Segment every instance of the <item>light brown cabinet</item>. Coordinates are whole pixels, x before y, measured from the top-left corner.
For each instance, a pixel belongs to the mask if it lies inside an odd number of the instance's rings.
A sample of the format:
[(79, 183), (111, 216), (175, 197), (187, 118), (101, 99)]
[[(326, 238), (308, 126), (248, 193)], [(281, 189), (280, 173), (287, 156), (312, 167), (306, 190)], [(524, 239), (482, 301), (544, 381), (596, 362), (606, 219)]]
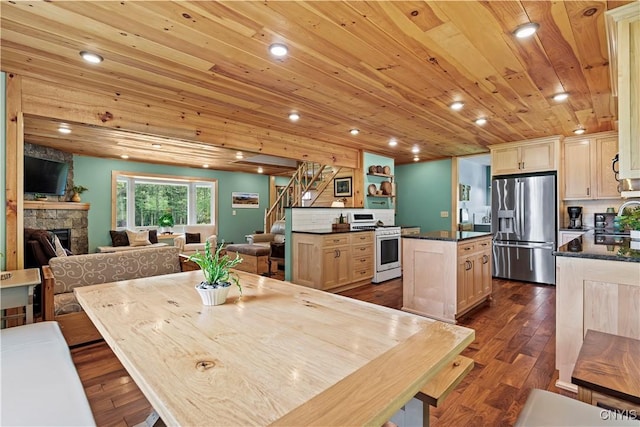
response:
[(557, 170), (558, 162), (558, 153), (560, 136), (494, 145), (490, 147), (491, 151), (491, 169), (493, 175), (498, 175)]
[(294, 255), (293, 268), (293, 283), (318, 289), (336, 291), (343, 290), (360, 285), (373, 277), (373, 232), (362, 232), (319, 234), (296, 232), (293, 236), (293, 251)]
[(618, 150), (618, 137), (614, 131), (584, 136), (566, 138), (563, 142), (563, 161), (562, 174), (564, 183), (563, 200), (575, 200), (620, 198), (617, 188), (617, 183), (611, 168), (611, 162)]
[(490, 298), (492, 291), (491, 260), (492, 250), (491, 235), (459, 242), (453, 241), (407, 238), (403, 239), (403, 263), (404, 267), (403, 286), (403, 310), (445, 321), (455, 323), (456, 318)]

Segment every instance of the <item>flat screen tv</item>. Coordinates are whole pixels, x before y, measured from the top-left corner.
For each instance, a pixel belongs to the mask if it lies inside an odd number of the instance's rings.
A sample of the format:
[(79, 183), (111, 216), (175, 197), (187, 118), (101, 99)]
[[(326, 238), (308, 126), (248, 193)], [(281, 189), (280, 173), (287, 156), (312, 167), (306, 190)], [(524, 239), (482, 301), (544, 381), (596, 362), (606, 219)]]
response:
[(64, 195), (65, 193), (69, 165), (67, 163), (37, 158), (29, 156), (24, 156), (24, 193), (39, 193), (45, 195)]

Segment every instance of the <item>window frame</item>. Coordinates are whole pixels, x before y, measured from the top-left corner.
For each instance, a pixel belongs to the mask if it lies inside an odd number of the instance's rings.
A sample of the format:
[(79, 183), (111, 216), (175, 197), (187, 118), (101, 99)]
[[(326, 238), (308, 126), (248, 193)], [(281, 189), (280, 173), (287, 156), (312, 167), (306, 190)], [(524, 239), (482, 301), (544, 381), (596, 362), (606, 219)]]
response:
[[(200, 183), (210, 183), (212, 186), (212, 191), (213, 195), (212, 200), (213, 205), (211, 214), (212, 224), (217, 230), (218, 218), (218, 207), (219, 203), (218, 192), (218, 179), (213, 178), (195, 177), (190, 177), (150, 173), (125, 171), (117, 171), (113, 170), (111, 178), (111, 230), (128, 229), (142, 229), (155, 228), (152, 226), (143, 226), (129, 225), (126, 227), (117, 227), (117, 183), (119, 178), (123, 178), (129, 181), (134, 179), (145, 180), (155, 183), (178, 183), (192, 185), (195, 193), (196, 186)], [(190, 221), (198, 219), (195, 211), (195, 197), (193, 200), (189, 200), (189, 205), (188, 210), (189, 216), (187, 225), (196, 225)], [(127, 212), (130, 212), (131, 206), (134, 202), (132, 197), (127, 199)]]

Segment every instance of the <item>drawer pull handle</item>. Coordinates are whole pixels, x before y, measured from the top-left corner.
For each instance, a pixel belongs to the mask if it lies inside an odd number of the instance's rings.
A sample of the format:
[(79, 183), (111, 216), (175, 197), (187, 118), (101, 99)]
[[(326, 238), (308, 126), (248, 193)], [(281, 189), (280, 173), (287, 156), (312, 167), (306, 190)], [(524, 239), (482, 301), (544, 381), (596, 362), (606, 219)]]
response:
[(472, 262), (470, 261), (466, 261), (465, 264), (465, 270), (471, 270), (472, 266)]
[(483, 255), (482, 260), (483, 258), (483, 264), (486, 264), (488, 261), (489, 257), (487, 255)]
[(488, 246), (488, 243), (481, 243), (481, 246)]
[(465, 247), (464, 250), (466, 251), (471, 250), (471, 247)]

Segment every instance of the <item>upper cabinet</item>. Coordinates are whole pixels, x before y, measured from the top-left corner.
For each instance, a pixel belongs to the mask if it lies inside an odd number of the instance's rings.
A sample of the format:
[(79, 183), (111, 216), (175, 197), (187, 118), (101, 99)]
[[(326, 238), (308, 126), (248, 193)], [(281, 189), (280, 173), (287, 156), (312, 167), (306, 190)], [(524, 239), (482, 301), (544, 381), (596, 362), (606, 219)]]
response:
[(618, 151), (618, 140), (616, 132), (603, 133), (566, 138), (562, 144), (562, 151), (563, 165), (561, 172), (564, 184), (563, 199), (568, 200), (619, 198), (620, 196), (617, 190), (617, 182), (611, 167), (612, 159)]
[(619, 174), (620, 178), (640, 179), (640, 8), (636, 1), (623, 6), (606, 12), (610, 63), (612, 92), (618, 99), (618, 111), (619, 149), (620, 163)]
[(560, 136), (553, 137), (536, 139), (502, 144), (490, 146), (491, 152), (491, 169), (493, 175), (498, 175), (558, 170), (559, 146)]

